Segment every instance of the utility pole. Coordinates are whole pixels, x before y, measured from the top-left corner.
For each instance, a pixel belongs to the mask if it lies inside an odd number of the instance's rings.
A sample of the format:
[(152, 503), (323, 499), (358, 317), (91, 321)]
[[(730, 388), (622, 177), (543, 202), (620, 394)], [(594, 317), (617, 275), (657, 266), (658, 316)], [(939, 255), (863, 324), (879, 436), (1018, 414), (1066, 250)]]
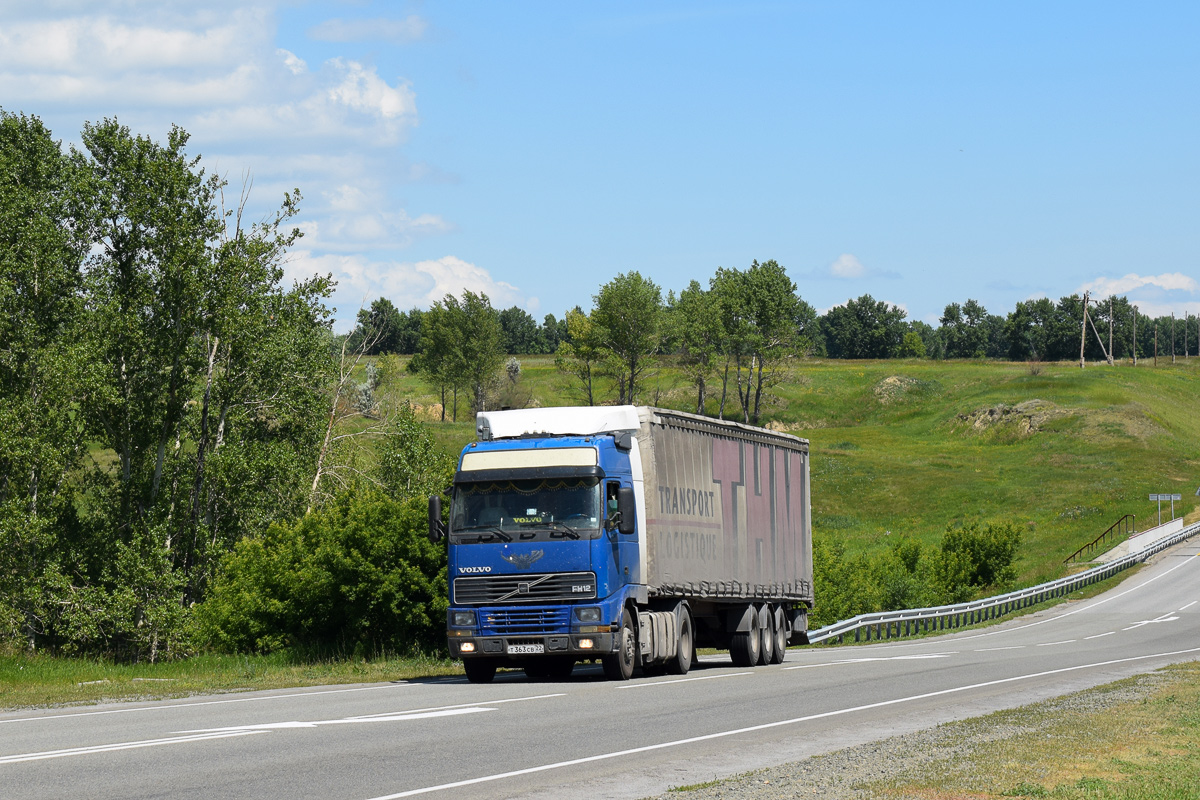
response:
[(1158, 323), (1156, 319), (1154, 329), (1154, 359), (1153, 364), (1156, 368), (1157, 365), (1158, 349)]
[(1113, 337), (1113, 296), (1110, 294), (1109, 326), (1108, 364), (1113, 367), (1114, 364)]
[(1088, 313), (1087, 311), (1089, 294), (1086, 290), (1083, 297), (1082, 306), (1083, 311), (1081, 325), (1080, 369), (1085, 368), (1085, 361), (1084, 352), (1086, 339), (1087, 319)]
[(1171, 351), (1172, 365), (1176, 362), (1174, 349), (1175, 331), (1175, 315), (1172, 311), (1171, 318)]
[(1136, 368), (1137, 362), (1137, 322), (1138, 314), (1136, 305), (1132, 305), (1133, 313), (1133, 340), (1132, 344), (1133, 360), (1133, 364)]

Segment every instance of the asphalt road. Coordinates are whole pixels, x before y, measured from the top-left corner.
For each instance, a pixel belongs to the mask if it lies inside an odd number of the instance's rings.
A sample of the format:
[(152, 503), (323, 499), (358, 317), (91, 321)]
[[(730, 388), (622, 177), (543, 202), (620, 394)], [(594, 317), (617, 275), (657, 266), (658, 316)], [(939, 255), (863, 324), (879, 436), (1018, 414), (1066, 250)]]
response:
[(0, 798), (278, 798), (315, 797), (357, 800), (419, 796), (434, 798), (641, 798), (667, 790), (1082, 689), (1175, 662), (1200, 659), (1200, 543), (1188, 542), (1156, 557), (1142, 572), (1100, 597), (1069, 604), (983, 630), (916, 641), (789, 651), (784, 664), (747, 670), (732, 668), (726, 658), (706, 658), (689, 675), (607, 683), (596, 668), (580, 667), (569, 681), (531, 682), (518, 673), (489, 685), (471, 685), (461, 678), (204, 697), (181, 700), (0, 714)]

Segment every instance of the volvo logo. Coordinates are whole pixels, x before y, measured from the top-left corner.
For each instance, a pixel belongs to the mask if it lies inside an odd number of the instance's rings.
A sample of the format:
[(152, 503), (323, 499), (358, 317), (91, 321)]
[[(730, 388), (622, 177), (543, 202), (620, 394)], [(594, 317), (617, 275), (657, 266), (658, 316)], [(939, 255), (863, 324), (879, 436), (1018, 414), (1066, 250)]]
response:
[(460, 574), (483, 573), (490, 573), (492, 568), (489, 566), (469, 566), (465, 567), (460, 567), (459, 570)]
[(535, 550), (527, 554), (503, 554), (502, 558), (519, 569), (528, 569), (545, 554), (543, 550)]

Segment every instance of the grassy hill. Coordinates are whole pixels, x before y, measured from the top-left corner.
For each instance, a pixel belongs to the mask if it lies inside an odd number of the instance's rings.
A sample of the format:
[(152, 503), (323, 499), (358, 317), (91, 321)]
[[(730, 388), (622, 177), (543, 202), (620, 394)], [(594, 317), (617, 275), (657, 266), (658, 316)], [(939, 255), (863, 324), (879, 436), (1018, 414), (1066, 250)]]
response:
[[(1200, 402), (1200, 359), (1159, 359), (1159, 365), (1091, 365), (976, 362), (798, 360), (785, 382), (773, 387), (763, 423), (810, 439), (815, 536), (840, 538), (851, 553), (885, 548), (896, 535), (908, 534), (930, 545), (938, 541), (947, 526), (969, 520), (1019, 522), (1025, 532), (1017, 569), (1022, 584), (1062, 575), (1062, 560), (1125, 514), (1136, 514), (1138, 531), (1156, 524), (1156, 505), (1148, 500), (1148, 493), (1181, 493), (1175, 514), (1200, 517)], [(535, 406), (578, 403), (573, 386), (548, 357), (524, 357), (519, 387)], [(694, 392), (679, 373), (664, 362), (647, 381), (638, 401), (694, 411)], [(403, 374), (387, 387), (390, 398), (409, 398), (435, 417), (437, 397), (417, 379)], [(465, 400), (459, 406), (459, 422), (433, 425), (438, 441), (455, 451), (475, 435)], [(721, 386), (711, 387), (707, 412), (716, 415)], [(731, 401), (726, 416), (739, 418)]]

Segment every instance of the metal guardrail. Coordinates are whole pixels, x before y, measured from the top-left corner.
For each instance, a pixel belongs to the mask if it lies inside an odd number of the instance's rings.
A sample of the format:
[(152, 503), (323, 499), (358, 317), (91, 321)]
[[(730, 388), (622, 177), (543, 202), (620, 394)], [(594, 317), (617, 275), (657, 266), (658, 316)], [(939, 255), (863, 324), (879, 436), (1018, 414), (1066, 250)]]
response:
[(832, 624), (809, 633), (808, 640), (810, 644), (845, 641), (847, 636), (853, 634), (855, 642), (893, 638), (958, 628), (1001, 617), (1020, 609), (1068, 594), (1080, 588), (1106, 579), (1163, 550), (1200, 533), (1200, 523), (1196, 523), (1139, 551), (1083, 572), (1039, 585), (968, 603), (927, 608), (865, 614)]

